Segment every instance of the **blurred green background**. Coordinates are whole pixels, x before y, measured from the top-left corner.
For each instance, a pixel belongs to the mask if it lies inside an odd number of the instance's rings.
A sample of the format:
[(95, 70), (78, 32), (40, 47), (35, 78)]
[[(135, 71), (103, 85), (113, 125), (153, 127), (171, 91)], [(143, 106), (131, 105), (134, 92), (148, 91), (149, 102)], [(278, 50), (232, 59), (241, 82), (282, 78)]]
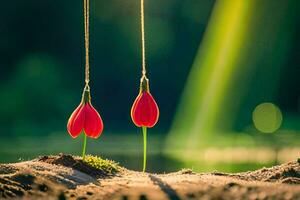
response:
[[(151, 90), (160, 108), (160, 119), (158, 124), (149, 131), (149, 171), (156, 172), (173, 171), (185, 167), (192, 168), (196, 171), (221, 170), (231, 172), (250, 170), (295, 159), (300, 156), (300, 42), (299, 36), (300, 32), (300, 2), (296, 0), (230, 0), (226, 1), (202, 0), (172, 0), (154, 1), (146, 0), (145, 11), (147, 67)], [(67, 153), (80, 154), (81, 148), (81, 137), (73, 141), (66, 131), (66, 124), (69, 116), (80, 101), (84, 83), (84, 46), (82, 1), (50, 1), (16, 0), (2, 2), (0, 33), (1, 76), (0, 89), (0, 162), (14, 162), (33, 158), (45, 154)], [(87, 152), (116, 160), (130, 169), (141, 169), (142, 161), (142, 133), (131, 121), (130, 109), (138, 91), (141, 64), (139, 0), (96, 0), (91, 2), (90, 37), (92, 102), (102, 116), (105, 126), (104, 134), (98, 140), (88, 140)]]

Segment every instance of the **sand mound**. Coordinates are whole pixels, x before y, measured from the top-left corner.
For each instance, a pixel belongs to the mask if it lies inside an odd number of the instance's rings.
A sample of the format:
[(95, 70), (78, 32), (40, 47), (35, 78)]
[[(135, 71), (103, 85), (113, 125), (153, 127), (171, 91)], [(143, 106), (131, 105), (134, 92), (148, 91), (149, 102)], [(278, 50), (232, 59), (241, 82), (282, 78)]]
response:
[(91, 158), (88, 163), (82, 161), (80, 157), (76, 157), (69, 155), (60, 154), (56, 156), (43, 156), (34, 160), (11, 164), (0, 164), (0, 199), (96, 199), (116, 199), (165, 200), (172, 199), (172, 200), (199, 199), (300, 199), (300, 166), (298, 162), (291, 162), (281, 165), (243, 173), (231, 174), (217, 172), (205, 174), (194, 173), (190, 170), (183, 170), (175, 173), (165, 174), (154, 174), (131, 171), (117, 166), (114, 162), (103, 160), (99, 158)]
[(220, 173), (218, 172), (212, 173), (213, 175), (222, 176), (234, 177), (235, 178), (248, 181), (255, 181), (272, 182), (276, 182), (292, 184), (300, 184), (300, 164), (297, 162), (290, 162), (288, 163), (276, 166), (269, 168), (263, 168), (255, 171), (251, 171), (247, 172), (234, 174)]

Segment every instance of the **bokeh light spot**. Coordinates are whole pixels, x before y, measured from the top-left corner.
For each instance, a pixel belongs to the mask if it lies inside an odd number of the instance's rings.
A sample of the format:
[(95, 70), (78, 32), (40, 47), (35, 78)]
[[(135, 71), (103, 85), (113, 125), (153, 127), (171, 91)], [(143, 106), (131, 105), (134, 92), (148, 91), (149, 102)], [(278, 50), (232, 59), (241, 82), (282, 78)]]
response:
[(262, 103), (260, 104), (254, 109), (252, 117), (254, 125), (260, 132), (267, 133), (272, 133), (279, 129), (282, 123), (282, 118), (283, 120), (282, 114), (280, 110), (275, 104), (266, 102), (268, 103)]

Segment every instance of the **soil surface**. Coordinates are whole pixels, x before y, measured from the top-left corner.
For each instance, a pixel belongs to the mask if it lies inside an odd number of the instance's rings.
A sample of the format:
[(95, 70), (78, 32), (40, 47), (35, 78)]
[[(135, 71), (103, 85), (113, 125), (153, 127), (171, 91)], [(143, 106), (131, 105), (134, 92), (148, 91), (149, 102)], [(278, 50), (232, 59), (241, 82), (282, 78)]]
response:
[(300, 164), (296, 161), (277, 166), (244, 173), (230, 174), (217, 172), (211, 173), (195, 173), (190, 170), (182, 170), (176, 173), (162, 174), (154, 174), (137, 172), (121, 168), (119, 172), (112, 174), (107, 174), (90, 166), (83, 163), (80, 158), (61, 154), (57, 156), (45, 156), (29, 161), (11, 164), (0, 164), (0, 199), (92, 199), (107, 200), (111, 199), (122, 200), (182, 200), (203, 199), (207, 200), (216, 199), (251, 199), (255, 200), (278, 199), (300, 199)]

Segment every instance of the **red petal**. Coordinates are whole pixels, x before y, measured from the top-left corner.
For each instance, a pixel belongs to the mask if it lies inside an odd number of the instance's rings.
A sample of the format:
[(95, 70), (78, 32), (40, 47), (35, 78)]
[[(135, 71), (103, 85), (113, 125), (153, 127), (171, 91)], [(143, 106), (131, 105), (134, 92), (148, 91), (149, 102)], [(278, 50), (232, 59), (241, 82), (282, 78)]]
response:
[(81, 103), (74, 111), (71, 115), (68, 121), (67, 128), (70, 135), (74, 138), (76, 138), (81, 132), (83, 128), (85, 115), (84, 109), (84, 105)]
[(141, 126), (152, 127), (157, 123), (159, 116), (159, 110), (157, 105), (154, 99), (150, 93), (148, 92), (143, 92), (138, 95), (138, 96), (133, 104), (131, 111), (131, 116), (133, 121), (136, 126), (141, 127)]
[(136, 98), (132, 106), (131, 111), (131, 116), (132, 120), (136, 126), (140, 127), (142, 126), (140, 122), (141, 121), (136, 119), (137, 117), (136, 109), (137, 105), (140, 100), (141, 96), (142, 98), (142, 93), (139, 93), (139, 94)]
[(102, 120), (99, 114), (93, 106), (89, 103), (87, 103), (85, 107), (86, 108), (85, 112), (85, 117), (84, 130), (87, 136), (91, 137), (92, 138), (98, 138), (101, 134), (104, 128)]

